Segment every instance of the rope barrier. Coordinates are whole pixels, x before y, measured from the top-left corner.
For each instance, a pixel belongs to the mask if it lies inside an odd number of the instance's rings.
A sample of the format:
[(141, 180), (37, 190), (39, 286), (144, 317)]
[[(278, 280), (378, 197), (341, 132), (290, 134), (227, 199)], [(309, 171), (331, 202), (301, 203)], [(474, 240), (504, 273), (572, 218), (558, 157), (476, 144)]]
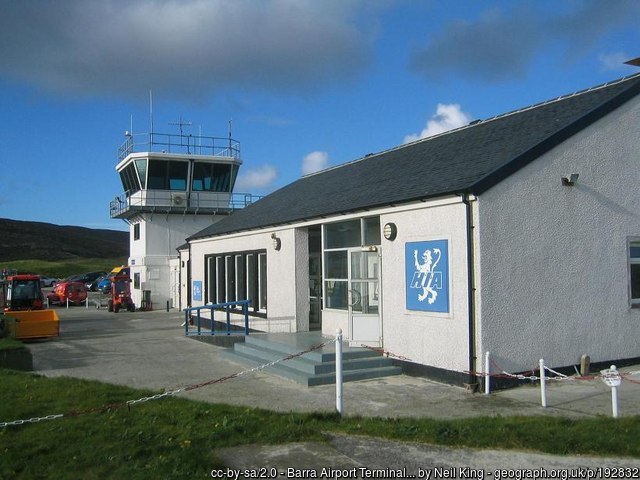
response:
[(10, 421), (4, 422), (0, 422), (0, 428), (22, 425), (29, 423), (37, 423), (42, 421), (51, 420), (67, 417), (75, 417), (90, 413), (100, 413), (125, 407), (129, 408), (134, 405), (164, 398), (175, 395), (182, 392), (190, 391), (207, 386), (222, 382), (264, 369), (277, 364), (303, 355), (319, 349), (335, 341), (332, 339), (311, 347), (306, 350), (291, 354), (280, 359), (229, 375), (184, 387), (171, 390), (154, 395), (126, 401), (102, 405), (101, 406), (78, 410), (73, 410), (63, 414), (57, 414)]
[[(4, 422), (0, 422), (0, 428), (57, 419), (67, 416), (71, 417), (91, 413), (102, 413), (106, 411), (125, 407), (129, 408), (134, 405), (173, 396), (182, 392), (190, 391), (212, 385), (268, 368), (277, 364), (303, 355), (327, 346), (336, 340), (332, 339), (311, 347), (306, 350), (291, 354), (280, 359), (229, 375), (166, 391), (155, 395), (147, 396), (136, 399), (79, 410), (73, 410), (63, 414), (56, 414)], [(530, 370), (528, 374), (522, 373), (510, 373), (499, 367), (491, 357), (490, 362), (493, 367), (502, 373), (490, 373), (465, 370), (461, 372), (479, 377), (496, 378), (505, 378), (521, 380), (538, 381), (543, 377), (535, 375), (535, 371), (540, 370), (540, 366)], [(544, 365), (545, 370), (553, 373), (555, 377), (545, 376), (544, 381), (588, 381), (597, 380), (602, 381), (604, 377), (602, 374), (583, 376), (567, 376)], [(404, 356), (395, 354), (381, 348), (361, 344), (360, 346), (377, 352), (384, 356), (411, 362), (412, 360)], [(635, 384), (640, 384), (640, 380), (635, 380), (629, 377), (640, 375), (640, 371), (619, 372), (622, 379)]]

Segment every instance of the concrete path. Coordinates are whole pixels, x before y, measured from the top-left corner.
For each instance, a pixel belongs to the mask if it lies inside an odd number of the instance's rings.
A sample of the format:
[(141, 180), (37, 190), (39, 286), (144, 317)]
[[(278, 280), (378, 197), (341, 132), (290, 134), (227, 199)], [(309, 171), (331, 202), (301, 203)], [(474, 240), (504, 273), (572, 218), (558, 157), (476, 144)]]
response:
[[(181, 325), (184, 316), (176, 312), (123, 312), (116, 314), (93, 308), (75, 307), (68, 309), (58, 309), (62, 332), (59, 338), (29, 344), (36, 372), (50, 377), (68, 376), (160, 391), (171, 390), (216, 379), (242, 371), (246, 368), (221, 357), (222, 348), (185, 337)], [(600, 381), (581, 382), (569, 381), (549, 383), (547, 408), (540, 407), (539, 387), (527, 386), (487, 395), (467, 393), (464, 389), (441, 384), (426, 379), (402, 376), (344, 384), (344, 414), (349, 416), (459, 418), (474, 416), (545, 415), (573, 417), (611, 416), (611, 390)], [(422, 445), (408, 445), (374, 439), (334, 436), (328, 444), (301, 444), (248, 449), (253, 454), (247, 458), (242, 446), (222, 453), (229, 465), (238, 467), (263, 466), (287, 467), (303, 458), (307, 468), (321, 468), (330, 464), (347, 466), (402, 465), (425, 469), (429, 466), (477, 466), (491, 471), (510, 458), (518, 459), (511, 465), (585, 465), (586, 458), (531, 456), (520, 457), (512, 452), (478, 452), (470, 450), (451, 450)], [(181, 393), (184, 397), (210, 402), (257, 407), (284, 412), (335, 412), (335, 385), (308, 388), (264, 372), (254, 372), (224, 382)], [(624, 381), (619, 390), (620, 415), (640, 415), (640, 384)], [(640, 461), (607, 461), (613, 464), (640, 466)], [(389, 462), (376, 453), (388, 451)], [(234, 464), (236, 458), (244, 458), (245, 465)], [(603, 459), (595, 459), (593, 464), (603, 466)], [(622, 370), (638, 371), (640, 367)], [(307, 451), (308, 458), (300, 452)]]

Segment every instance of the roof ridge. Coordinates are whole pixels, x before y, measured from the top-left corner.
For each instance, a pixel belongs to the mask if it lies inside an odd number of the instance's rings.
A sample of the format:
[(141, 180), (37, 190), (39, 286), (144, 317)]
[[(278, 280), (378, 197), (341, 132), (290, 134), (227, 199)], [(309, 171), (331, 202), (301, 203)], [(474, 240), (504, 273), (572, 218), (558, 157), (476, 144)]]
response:
[(436, 134), (399, 145), (374, 153), (368, 153), (362, 157), (307, 174), (301, 176), (300, 178), (306, 178), (344, 167), (381, 155), (400, 149), (405, 148), (406, 146), (428, 141), (466, 129), (527, 111), (594, 91), (622, 83), (640, 77), (640, 73), (636, 73), (607, 82), (570, 93), (562, 95), (524, 107), (500, 114), (484, 119), (474, 120), (465, 125)]
[(546, 105), (564, 100), (588, 93), (593, 91), (598, 90), (629, 81), (637, 77), (640, 77), (640, 72), (632, 75), (627, 76), (598, 85), (579, 90), (569, 94), (560, 95), (560, 96), (511, 111), (496, 115), (469, 125), (473, 126), (478, 124), (513, 115), (526, 111), (541, 107)]

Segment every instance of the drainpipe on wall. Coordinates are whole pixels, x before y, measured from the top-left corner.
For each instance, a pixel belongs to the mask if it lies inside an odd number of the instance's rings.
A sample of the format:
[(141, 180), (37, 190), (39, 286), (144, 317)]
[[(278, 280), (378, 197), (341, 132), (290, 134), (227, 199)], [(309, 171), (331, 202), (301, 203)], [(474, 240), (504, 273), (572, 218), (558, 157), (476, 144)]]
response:
[(468, 193), (462, 193), (462, 201), (466, 207), (467, 254), (468, 290), (468, 322), (469, 339), (468, 352), (469, 364), (468, 368), (469, 372), (468, 384), (472, 385), (476, 384), (478, 380), (474, 373), (476, 370), (476, 352), (475, 343), (476, 339), (475, 324), (475, 296), (476, 292), (475, 285), (475, 275), (474, 240), (473, 229), (474, 231), (472, 206)]

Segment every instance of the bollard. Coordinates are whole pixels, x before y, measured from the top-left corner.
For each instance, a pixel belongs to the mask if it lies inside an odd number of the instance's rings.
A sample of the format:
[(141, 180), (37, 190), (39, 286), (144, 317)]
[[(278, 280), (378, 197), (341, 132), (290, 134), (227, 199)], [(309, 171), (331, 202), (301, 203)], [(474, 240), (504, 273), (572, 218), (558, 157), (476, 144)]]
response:
[(337, 412), (341, 415), (343, 414), (343, 390), (342, 359), (342, 331), (339, 327), (336, 332), (335, 351), (335, 359), (336, 381), (336, 408)]
[(490, 353), (488, 350), (485, 354), (485, 394), (490, 394), (490, 372), (491, 374), (490, 367)]
[(167, 300), (166, 305), (166, 311), (169, 312), (170, 310), (170, 302), (171, 301)]
[(546, 374), (544, 364), (544, 359), (539, 359), (540, 378), (541, 400), (541, 404), (543, 408), (547, 408), (546, 389)]

